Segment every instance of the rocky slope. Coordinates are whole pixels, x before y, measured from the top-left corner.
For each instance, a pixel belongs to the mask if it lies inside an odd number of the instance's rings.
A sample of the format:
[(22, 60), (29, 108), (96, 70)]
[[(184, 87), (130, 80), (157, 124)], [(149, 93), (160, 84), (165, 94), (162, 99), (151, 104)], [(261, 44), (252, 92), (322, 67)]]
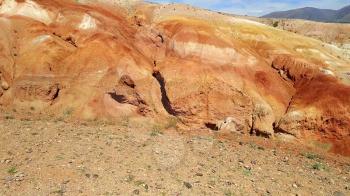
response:
[(272, 19), (249, 17), (245, 17), (246, 19), (257, 21), (262, 23), (279, 29), (284, 30), (302, 35), (316, 39), (326, 43), (324, 47), (328, 47), (332, 50), (336, 50), (341, 53), (342, 53), (344, 57), (350, 59), (350, 24), (328, 23), (323, 23), (304, 20), (292, 19)]
[(0, 37), (1, 107), (6, 111), (16, 111), (17, 115), (24, 115), (29, 111), (31, 116), (58, 116), (83, 120), (104, 119), (113, 120), (132, 117), (154, 119), (177, 118), (183, 125), (182, 129), (209, 129), (246, 134), (255, 134), (273, 138), (280, 137), (310, 142), (320, 142), (328, 146), (327, 150), (345, 155), (350, 155), (350, 149), (347, 145), (350, 141), (350, 70), (349, 61), (340, 50), (335, 50), (319, 41), (277, 29), (249, 20), (224, 15), (181, 5), (159, 5), (140, 2), (103, 0), (98, 1), (42, 0), (33, 1), (29, 0), (21, 1), (2, 0), (0, 10)]

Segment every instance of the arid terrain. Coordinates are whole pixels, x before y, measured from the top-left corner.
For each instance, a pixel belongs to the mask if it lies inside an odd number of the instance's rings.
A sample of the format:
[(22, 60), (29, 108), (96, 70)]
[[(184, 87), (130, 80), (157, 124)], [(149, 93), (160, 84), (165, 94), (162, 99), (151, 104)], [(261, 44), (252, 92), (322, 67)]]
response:
[(0, 195), (73, 195), (227, 195), (325, 195), (344, 196), (350, 194), (350, 159), (343, 157), (324, 153), (322, 145), (313, 148), (298, 143), (286, 144), (279, 140), (270, 140), (265, 138), (246, 136), (239, 134), (227, 135), (214, 132), (193, 130), (189, 132), (176, 131), (174, 124), (167, 129), (163, 127), (129, 119), (115, 123), (97, 122), (75, 123), (58, 120), (53, 121), (39, 120), (40, 121), (6, 119), (1, 121), (0, 128), (0, 141), (2, 145), (0, 152)]
[(329, 23), (325, 23), (310, 21), (294, 19), (268, 19), (264, 18), (244, 17), (252, 20), (257, 21), (265, 24), (279, 29), (288, 31), (309, 37), (313, 38), (332, 45), (337, 46), (332, 49), (336, 50), (341, 50), (344, 57), (350, 59), (350, 24)]
[(1, 194), (8, 195), (126, 195), (136, 194), (161, 195), (289, 195), (349, 195), (350, 117), (350, 70), (348, 25), (320, 23), (296, 20), (290, 21), (233, 16), (178, 4), (163, 5), (140, 1), (114, 0), (0, 0), (0, 161)]

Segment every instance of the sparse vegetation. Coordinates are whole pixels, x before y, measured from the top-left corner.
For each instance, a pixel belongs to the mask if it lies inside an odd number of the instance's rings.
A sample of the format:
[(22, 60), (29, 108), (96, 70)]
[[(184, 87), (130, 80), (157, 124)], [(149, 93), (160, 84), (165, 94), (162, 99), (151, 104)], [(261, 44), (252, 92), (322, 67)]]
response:
[(56, 190), (51, 192), (52, 194), (63, 195), (64, 195), (65, 191), (64, 191), (63, 187), (60, 187), (60, 188)]
[[(186, 5), (149, 3), (136, 0), (97, 0), (93, 2), (85, 0), (61, 1), (1, 1), (8, 5), (2, 7), (0, 27), (2, 59), (0, 73), (0, 169), (0, 195), (180, 195), (288, 195), (292, 194), (313, 195), (350, 195), (350, 158), (326, 152), (349, 154), (347, 139), (344, 134), (348, 129), (347, 114), (349, 110), (347, 85), (350, 73), (346, 73), (348, 62), (348, 54), (342, 54), (347, 47), (347, 42), (342, 49), (334, 39), (345, 40), (349, 35), (340, 28), (326, 41), (317, 41), (318, 37), (329, 34), (322, 32), (336, 26), (321, 25), (317, 28), (304, 28), (313, 24), (307, 21), (248, 17), (227, 13), (220, 14)], [(320, 143), (313, 140), (326, 141), (335, 145)], [(229, 6), (227, 2), (218, 8)], [(309, 34), (310, 38), (298, 34)]]
[(177, 126), (179, 119), (175, 117), (169, 117), (166, 126), (165, 124), (165, 129), (167, 129), (172, 128), (177, 129)]
[(134, 182), (135, 186), (140, 186), (144, 188), (146, 190), (148, 190), (149, 187), (148, 186), (144, 181), (139, 180), (135, 181), (135, 184)]
[(225, 190), (224, 193), (225, 196), (234, 196), (234, 193), (233, 192), (229, 190)]
[(254, 143), (249, 143), (249, 147), (254, 148), (252, 149), (265, 150), (264, 147), (259, 146)]
[(9, 168), (7, 172), (10, 174), (14, 174), (18, 172), (17, 171), (16, 167), (11, 167), (10, 170)]
[(252, 171), (248, 169), (244, 168), (243, 171), (243, 175), (247, 176), (251, 176), (252, 175)]
[(302, 154), (304, 156), (309, 159), (313, 160), (317, 159), (321, 159), (321, 157), (317, 154), (309, 152)]
[[(17, 162), (31, 156), (33, 164), (46, 169), (49, 172), (57, 172), (56, 168), (49, 167), (51, 165), (76, 164), (78, 166), (66, 171), (70, 181), (67, 187), (73, 186), (75, 182), (81, 182), (85, 188), (93, 183), (101, 182), (95, 192), (101, 195), (114, 187), (113, 183), (108, 183), (109, 179), (117, 179), (119, 187), (127, 193), (143, 195), (148, 193), (160, 196), (163, 192), (167, 195), (176, 188), (182, 191), (207, 194), (226, 195), (247, 195), (251, 194), (272, 195), (278, 194), (271, 186), (278, 186), (278, 182), (288, 183), (280, 189), (282, 195), (289, 193), (291, 188), (306, 192), (310, 191), (316, 192), (322, 185), (325, 189), (340, 190), (347, 194), (347, 189), (340, 189), (347, 186), (346, 180), (336, 180), (340, 179), (347, 179), (347, 173), (337, 171), (348, 171), (349, 164), (336, 164), (345, 161), (341, 157), (337, 157), (334, 161), (324, 162), (318, 159), (325, 154), (317, 154), (307, 151), (299, 156), (293, 156), (299, 147), (292, 147), (292, 152), (282, 147), (276, 148), (282, 144), (271, 139), (271, 147), (264, 144), (266, 140), (259, 138), (252, 140), (243, 137), (221, 138), (216, 135), (192, 135), (188, 137), (181, 135), (175, 135), (176, 131), (165, 130), (164, 125), (150, 124), (146, 121), (142, 121), (144, 129), (151, 131), (155, 138), (149, 136), (150, 132), (140, 132), (140, 130), (129, 127), (123, 127), (119, 124), (104, 127), (96, 132), (96, 126), (93, 122), (83, 126), (72, 122), (60, 123), (58, 127), (51, 121), (47, 123), (32, 121), (28, 123), (21, 121), (5, 121), (0, 133), (5, 133), (3, 139), (10, 140), (5, 142), (0, 165), (5, 166), (1, 179), (7, 179), (15, 191), (21, 191), (21, 186), (26, 185), (33, 179), (40, 183), (39, 188), (47, 186), (47, 181), (30, 167), (19, 170)], [(55, 195), (75, 195), (74, 190), (66, 188), (64, 181), (57, 181), (51, 188), (48, 194)], [(49, 143), (52, 137), (45, 139), (43, 145), (36, 146), (39, 138), (49, 133), (53, 136), (59, 135), (58, 142)], [(108, 170), (97, 171), (92, 166), (79, 163), (93, 161), (95, 165), (108, 166)], [(22, 142), (27, 148), (20, 148), (18, 152), (15, 150), (18, 142)], [(314, 181), (316, 185), (310, 189), (308, 185), (304, 182)], [(271, 179), (269, 184), (259, 184), (266, 179)], [(272, 147), (280, 151), (272, 155)], [(0, 195), (9, 195), (6, 189), (4, 194), (0, 188)], [(49, 156), (52, 158), (43, 160), (41, 156)], [(305, 166), (296, 168), (296, 164), (306, 164)], [(19, 132), (18, 129), (30, 129), (25, 132)], [(261, 186), (261, 190), (253, 189), (257, 186)], [(83, 188), (81, 194), (87, 194)], [(262, 145), (266, 150), (260, 150)], [(119, 159), (112, 159), (115, 155)], [(27, 151), (30, 146), (33, 150)], [(293, 183), (288, 179), (293, 178)], [(236, 145), (239, 141), (242, 145)], [(14, 186), (17, 182), (20, 186)], [(151, 179), (152, 183), (146, 180)]]
[(136, 177), (132, 175), (128, 175), (126, 178), (126, 182), (132, 182), (135, 178)]
[(332, 147), (332, 144), (328, 143), (325, 143), (317, 141), (313, 141), (312, 143), (312, 147), (313, 146), (320, 149), (325, 151), (329, 151)]
[(119, 124), (124, 127), (128, 127), (130, 122), (130, 118), (127, 116), (122, 116), (120, 120), (120, 123)]
[(323, 171), (327, 169), (325, 165), (323, 163), (317, 162), (312, 165), (312, 169), (320, 171)]
[(268, 112), (263, 105), (258, 104), (258, 105), (255, 106), (254, 111), (254, 115), (260, 119), (268, 115)]
[(63, 113), (64, 117), (68, 117), (71, 116), (74, 111), (74, 109), (72, 108), (68, 108), (66, 109), (65, 109)]
[(154, 125), (151, 131), (150, 135), (153, 137), (158, 136), (163, 134), (161, 127), (157, 125)]

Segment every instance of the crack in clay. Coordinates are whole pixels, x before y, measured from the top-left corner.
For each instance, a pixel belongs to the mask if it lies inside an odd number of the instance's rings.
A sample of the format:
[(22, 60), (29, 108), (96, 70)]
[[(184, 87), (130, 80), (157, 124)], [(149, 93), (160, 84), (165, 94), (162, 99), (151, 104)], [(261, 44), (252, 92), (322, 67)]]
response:
[(273, 126), (274, 134), (282, 133), (280, 134), (290, 135), (295, 137), (297, 136), (284, 130), (279, 127), (278, 124), (274, 123), (273, 122)]
[(76, 44), (76, 43), (73, 38), (69, 36), (70, 37), (64, 38), (60, 35), (59, 35), (54, 32), (53, 35), (56, 37), (69, 44), (76, 48), (78, 47)]
[(161, 100), (164, 108), (170, 115), (177, 116), (178, 114), (172, 106), (167, 94), (165, 86), (165, 82), (164, 78), (159, 71), (154, 71), (152, 75), (158, 82), (160, 86), (161, 94)]

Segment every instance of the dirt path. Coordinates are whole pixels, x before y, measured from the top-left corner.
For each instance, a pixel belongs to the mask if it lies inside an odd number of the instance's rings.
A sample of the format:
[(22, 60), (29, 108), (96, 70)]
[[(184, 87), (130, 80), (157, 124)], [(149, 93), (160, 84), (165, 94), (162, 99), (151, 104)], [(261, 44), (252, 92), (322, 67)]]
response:
[(144, 195), (337, 195), (350, 195), (350, 162), (348, 158), (336, 156), (320, 155), (307, 150), (303, 151), (292, 145), (283, 145), (279, 142), (253, 137), (247, 138), (237, 135), (226, 137), (212, 133), (192, 134), (181, 134), (174, 130), (167, 131), (140, 125), (123, 124), (119, 125), (95, 124), (82, 124), (66, 123), (59, 121), (22, 121), (9, 119), (0, 122), (0, 195)]

